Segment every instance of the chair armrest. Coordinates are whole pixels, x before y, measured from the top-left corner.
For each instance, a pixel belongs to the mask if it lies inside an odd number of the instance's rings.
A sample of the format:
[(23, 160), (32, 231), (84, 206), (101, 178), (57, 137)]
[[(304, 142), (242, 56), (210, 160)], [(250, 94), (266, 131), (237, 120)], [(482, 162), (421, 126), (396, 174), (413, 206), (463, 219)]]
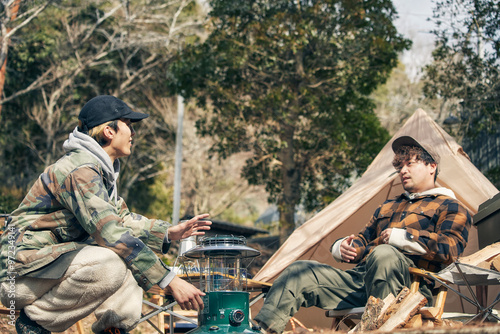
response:
[(448, 284), (452, 284), (453, 283), (437, 275), (436, 273), (422, 269), (411, 267), (409, 269), (410, 274), (419, 277), (423, 277), (436, 281), (442, 281)]

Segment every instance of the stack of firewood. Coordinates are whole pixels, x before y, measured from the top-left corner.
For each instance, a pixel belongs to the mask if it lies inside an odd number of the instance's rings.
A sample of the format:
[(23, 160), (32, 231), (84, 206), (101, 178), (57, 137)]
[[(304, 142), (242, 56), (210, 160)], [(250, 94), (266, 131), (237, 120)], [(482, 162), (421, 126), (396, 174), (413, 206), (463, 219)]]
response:
[[(348, 333), (374, 330), (385, 331), (391, 331), (397, 328), (434, 327), (435, 325), (444, 326), (460, 326), (461, 323), (454, 321), (450, 321), (433, 318), (433, 314), (426, 311), (424, 307), (427, 302), (426, 298), (419, 292), (412, 292), (407, 288), (405, 288), (395, 297), (391, 294), (383, 300), (374, 297), (370, 297), (360, 322)], [(483, 268), (500, 272), (500, 242), (488, 246), (471, 255), (460, 259), (460, 263), (472, 265)]]
[(427, 327), (434, 326), (434, 322), (443, 322), (436, 319), (425, 319), (420, 311), (427, 304), (427, 299), (419, 292), (411, 292), (409, 288), (405, 288), (395, 297), (391, 294), (384, 299), (376, 298), (372, 296), (369, 299), (360, 321), (349, 333), (358, 332), (363, 332), (377, 330), (386, 332), (391, 331), (397, 328), (410, 328), (426, 326)]
[(468, 256), (460, 259), (460, 263), (472, 265), (477, 266), (481, 268), (492, 270), (500, 272), (500, 242), (488, 246), (479, 251)]

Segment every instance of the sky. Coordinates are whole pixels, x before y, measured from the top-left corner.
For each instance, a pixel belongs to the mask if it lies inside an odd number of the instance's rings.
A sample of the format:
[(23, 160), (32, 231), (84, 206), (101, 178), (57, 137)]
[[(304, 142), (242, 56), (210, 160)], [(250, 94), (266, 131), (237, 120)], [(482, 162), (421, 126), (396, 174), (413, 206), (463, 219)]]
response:
[(432, 10), (434, 5), (431, 0), (393, 0), (394, 5), (398, 11), (399, 17), (394, 23), (400, 33), (413, 41), (412, 49), (403, 53), (401, 60), (405, 64), (407, 73), (411, 80), (418, 80), (421, 74), (420, 69), (425, 65), (431, 62), (431, 55), (434, 45), (434, 36), (429, 32), (434, 27), (433, 23), (427, 20), (432, 17)]

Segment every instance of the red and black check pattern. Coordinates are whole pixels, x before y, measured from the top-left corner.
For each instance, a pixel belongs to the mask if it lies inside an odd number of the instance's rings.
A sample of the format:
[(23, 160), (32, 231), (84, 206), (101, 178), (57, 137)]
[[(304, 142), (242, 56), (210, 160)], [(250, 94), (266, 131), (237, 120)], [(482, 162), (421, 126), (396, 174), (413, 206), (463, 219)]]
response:
[(428, 195), (411, 199), (404, 194), (395, 199), (387, 201), (376, 210), (370, 221), (357, 237), (353, 241), (352, 245), (356, 248), (358, 255), (354, 262), (360, 262), (378, 245), (383, 243), (380, 237), (380, 233), (387, 228), (401, 228), (407, 231), (406, 237), (417, 242), (428, 252), (424, 255), (407, 255), (414, 262), (417, 267), (433, 271), (438, 271), (458, 258), (466, 246), (472, 221), (471, 215), (456, 199), (443, 195)]

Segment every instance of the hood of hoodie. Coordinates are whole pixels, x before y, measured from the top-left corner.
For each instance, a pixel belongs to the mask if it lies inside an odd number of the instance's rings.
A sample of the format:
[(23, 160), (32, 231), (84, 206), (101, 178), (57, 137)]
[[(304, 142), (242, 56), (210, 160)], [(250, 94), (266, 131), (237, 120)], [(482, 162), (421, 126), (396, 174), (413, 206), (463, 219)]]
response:
[(112, 185), (112, 189), (110, 197), (116, 204), (117, 198), (117, 189), (116, 180), (118, 179), (120, 168), (120, 163), (118, 159), (113, 162), (109, 156), (99, 144), (91, 137), (79, 131), (77, 127), (69, 134), (69, 138), (64, 142), (63, 147), (66, 153), (77, 149), (86, 151), (96, 159), (102, 167), (104, 176)]
[(443, 195), (456, 199), (454, 192), (450, 189), (442, 187), (438, 187), (423, 192), (421, 193), (413, 193), (405, 192), (405, 196), (410, 199), (423, 196), (439, 195)]

